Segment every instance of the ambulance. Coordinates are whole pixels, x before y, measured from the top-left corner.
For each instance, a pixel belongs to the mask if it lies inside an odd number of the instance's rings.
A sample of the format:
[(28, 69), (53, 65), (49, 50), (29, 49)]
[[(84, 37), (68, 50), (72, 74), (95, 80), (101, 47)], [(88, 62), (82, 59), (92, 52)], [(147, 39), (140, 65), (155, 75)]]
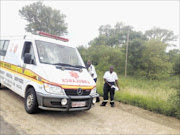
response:
[(99, 96), (96, 91), (96, 85), (94, 81), (88, 72), (82, 59), (77, 49), (73, 46), (67, 45), (68, 39), (53, 35), (42, 32), (37, 32), (37, 35), (30, 35), (11, 37), (1, 37), (0, 42), (0, 87), (3, 85), (24, 98), (24, 106), (27, 113), (31, 114), (36, 113), (39, 108), (44, 110), (65, 111), (73, 111), (88, 110), (95, 105), (96, 99)]

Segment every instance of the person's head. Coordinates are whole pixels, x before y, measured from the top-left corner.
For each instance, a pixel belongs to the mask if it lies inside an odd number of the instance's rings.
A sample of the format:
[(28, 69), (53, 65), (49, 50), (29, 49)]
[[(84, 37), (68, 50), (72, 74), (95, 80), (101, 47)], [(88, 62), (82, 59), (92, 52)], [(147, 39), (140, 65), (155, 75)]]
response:
[(114, 66), (110, 66), (109, 70), (111, 74), (114, 70)]
[(89, 61), (88, 59), (87, 64), (88, 67), (92, 64), (90, 60)]

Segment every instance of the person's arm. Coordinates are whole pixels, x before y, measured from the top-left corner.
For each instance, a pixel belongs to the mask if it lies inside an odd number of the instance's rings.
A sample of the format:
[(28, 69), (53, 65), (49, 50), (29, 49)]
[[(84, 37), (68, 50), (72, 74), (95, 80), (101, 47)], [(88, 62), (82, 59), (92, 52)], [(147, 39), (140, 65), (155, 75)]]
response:
[(95, 71), (95, 69), (93, 65), (91, 65), (91, 70), (92, 68), (91, 72), (91, 76), (94, 77)]
[(120, 90), (118, 82), (118, 77), (116, 73), (115, 74), (115, 81), (116, 85), (118, 88)]
[(119, 90), (120, 90), (118, 82), (118, 80), (115, 80), (117, 86)]
[(111, 88), (112, 85), (108, 83), (106, 79), (104, 78), (105, 83), (107, 83)]

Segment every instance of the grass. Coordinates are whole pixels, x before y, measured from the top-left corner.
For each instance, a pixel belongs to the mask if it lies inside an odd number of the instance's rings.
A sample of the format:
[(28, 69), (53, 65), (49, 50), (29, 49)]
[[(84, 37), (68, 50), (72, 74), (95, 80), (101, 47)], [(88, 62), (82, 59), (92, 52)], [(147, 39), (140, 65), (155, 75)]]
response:
[[(179, 79), (176, 77), (172, 77), (167, 80), (151, 80), (141, 79), (130, 77), (125, 78), (119, 75), (119, 79), (120, 91), (116, 91), (115, 96), (115, 100), (118, 101), (140, 107), (145, 109), (163, 114), (169, 116), (173, 116), (179, 118), (180, 118), (180, 115), (176, 113), (179, 111), (175, 105), (171, 102), (172, 98), (172, 95), (176, 95), (176, 90), (179, 89)], [(103, 96), (103, 86), (104, 82), (102, 76), (103, 75), (99, 75), (97, 83), (97, 90), (100, 95)]]

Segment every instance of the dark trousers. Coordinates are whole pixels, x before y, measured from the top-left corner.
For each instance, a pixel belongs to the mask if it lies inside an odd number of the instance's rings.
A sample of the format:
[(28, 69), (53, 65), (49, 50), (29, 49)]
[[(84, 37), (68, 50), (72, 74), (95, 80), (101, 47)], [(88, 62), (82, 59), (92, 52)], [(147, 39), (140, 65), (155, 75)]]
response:
[(97, 82), (97, 78), (94, 79), (95, 83)]
[[(100, 102), (100, 98), (98, 96), (96, 99), (96, 102)], [(95, 83), (97, 82), (97, 78), (94, 79)], [(97, 91), (96, 92), (97, 94)]]
[[(111, 103), (114, 103), (114, 99), (115, 89), (110, 87), (107, 83), (104, 83), (104, 89), (103, 87), (104, 96), (103, 94), (104, 100), (103, 102), (108, 102), (108, 94), (110, 91), (110, 97)], [(108, 82), (110, 83), (108, 84), (115, 85), (115, 83), (113, 82)]]

